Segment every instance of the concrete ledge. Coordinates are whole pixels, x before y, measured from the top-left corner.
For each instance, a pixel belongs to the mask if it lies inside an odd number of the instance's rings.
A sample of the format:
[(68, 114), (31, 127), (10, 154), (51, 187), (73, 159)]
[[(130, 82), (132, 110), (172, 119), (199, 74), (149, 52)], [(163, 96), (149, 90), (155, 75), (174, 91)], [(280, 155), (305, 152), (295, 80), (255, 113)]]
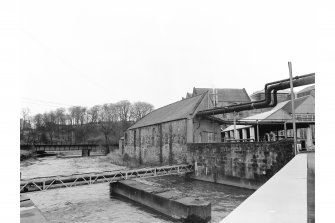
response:
[(168, 190), (145, 184), (135, 181), (131, 180), (127, 180), (110, 184), (111, 195), (114, 194), (120, 195), (134, 201), (144, 205), (150, 208), (160, 212), (175, 219), (181, 220), (185, 222), (204, 223), (210, 221), (211, 217), (211, 203), (198, 199), (189, 196), (172, 190)]
[(213, 180), (213, 177), (211, 176), (194, 176), (194, 174), (189, 177), (196, 180), (198, 180), (203, 181), (220, 184), (238, 187), (246, 189), (255, 190), (262, 186), (265, 181), (258, 181), (251, 179), (245, 179), (237, 177), (233, 177), (229, 176), (221, 177), (221, 179), (219, 179)]
[(225, 223), (247, 222), (252, 223), (306, 223), (307, 221), (307, 154), (298, 154), (285, 166), (275, 175), (248, 198), (224, 219), (220, 222)]
[(24, 195), (20, 195), (20, 222), (23, 223), (45, 223), (47, 222), (41, 212), (28, 197)]

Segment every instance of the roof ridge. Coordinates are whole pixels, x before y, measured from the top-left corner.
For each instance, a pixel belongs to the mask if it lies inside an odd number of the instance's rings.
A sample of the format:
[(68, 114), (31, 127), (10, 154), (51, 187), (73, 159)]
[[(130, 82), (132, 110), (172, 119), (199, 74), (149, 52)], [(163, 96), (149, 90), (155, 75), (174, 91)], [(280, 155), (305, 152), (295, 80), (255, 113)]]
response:
[(199, 97), (201, 100), (203, 94), (198, 94), (200, 95), (196, 95), (185, 99), (179, 100), (175, 102), (169, 104), (156, 109), (146, 115), (129, 127), (128, 130), (131, 129), (142, 120), (148, 116), (150, 115), (154, 115), (158, 112), (159, 115), (159, 111), (166, 108), (170, 106), (172, 106), (179, 103), (184, 103), (191, 100), (192, 98), (193, 100), (197, 97)]
[(207, 93), (210, 91), (208, 89), (207, 91), (201, 94), (198, 95), (203, 95), (201, 97), (197, 102), (192, 111), (193, 112), (189, 114), (194, 114), (194, 113), (199, 106), (202, 101)]
[(200, 89), (223, 89), (236, 90), (242, 90), (246, 88), (207, 88), (195, 87), (193, 88)]

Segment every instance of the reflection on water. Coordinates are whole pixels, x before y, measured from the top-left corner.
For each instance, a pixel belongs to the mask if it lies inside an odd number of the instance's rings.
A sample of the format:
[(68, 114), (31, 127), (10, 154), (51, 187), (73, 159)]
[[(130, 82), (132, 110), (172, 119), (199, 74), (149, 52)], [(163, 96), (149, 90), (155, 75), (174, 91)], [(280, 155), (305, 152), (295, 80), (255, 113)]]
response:
[(56, 189), (43, 192), (28, 193), (28, 195), (42, 212), (47, 219), (48, 220), (53, 223), (64, 222), (71, 222), (80, 223), (84, 222), (97, 223), (118, 222), (122, 223), (137, 222), (141, 223), (152, 222), (159, 222), (164, 223), (172, 221), (166, 217), (132, 202), (109, 197), (109, 186), (106, 182), (102, 184), (91, 185), (62, 189)]
[[(87, 222), (91, 223), (100, 222), (160, 222), (176, 222), (163, 215), (138, 204), (119, 198), (110, 198), (109, 191), (109, 186), (107, 183), (58, 189), (54, 189), (43, 192), (35, 192), (27, 194), (50, 222)], [(186, 179), (179, 176), (164, 176), (166, 177), (149, 178), (140, 180), (148, 183), (158, 185), (161, 187), (175, 189), (185, 193), (190, 194), (195, 197), (199, 197), (212, 203), (212, 222), (218, 222), (226, 216), (254, 191), (246, 190), (228, 186)], [(23, 178), (30, 178), (40, 176), (47, 176), (102, 171), (124, 169), (124, 167), (114, 165), (110, 163), (108, 157), (90, 157), (63, 159), (59, 159), (55, 157), (49, 157), (26, 161), (21, 162), (21, 170)]]

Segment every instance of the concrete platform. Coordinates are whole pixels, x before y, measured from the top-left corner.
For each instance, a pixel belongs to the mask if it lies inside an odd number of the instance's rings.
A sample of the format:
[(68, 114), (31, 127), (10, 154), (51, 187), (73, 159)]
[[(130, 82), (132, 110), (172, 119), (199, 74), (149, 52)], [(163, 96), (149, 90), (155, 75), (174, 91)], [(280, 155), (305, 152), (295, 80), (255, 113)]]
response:
[[(220, 222), (225, 223), (237, 223), (241, 222), (256, 223), (299, 223), (314, 222), (314, 200), (309, 199), (309, 206), (307, 203), (309, 197), (314, 196), (314, 178), (310, 181), (309, 192), (307, 192), (307, 158), (312, 159), (314, 168), (314, 154), (304, 153), (296, 156), (274, 176), (239, 206), (229, 215)], [(308, 215), (307, 213), (308, 208), (310, 213)]]
[(46, 223), (47, 221), (40, 211), (28, 197), (24, 195), (20, 195), (20, 222), (23, 223)]
[(209, 222), (211, 218), (211, 204), (205, 201), (191, 197), (188, 195), (172, 190), (163, 189), (136, 181), (132, 180), (126, 180), (110, 184), (111, 191), (111, 195), (115, 194), (120, 195), (138, 203), (139, 203), (175, 219), (182, 220), (183, 222), (204, 223)]

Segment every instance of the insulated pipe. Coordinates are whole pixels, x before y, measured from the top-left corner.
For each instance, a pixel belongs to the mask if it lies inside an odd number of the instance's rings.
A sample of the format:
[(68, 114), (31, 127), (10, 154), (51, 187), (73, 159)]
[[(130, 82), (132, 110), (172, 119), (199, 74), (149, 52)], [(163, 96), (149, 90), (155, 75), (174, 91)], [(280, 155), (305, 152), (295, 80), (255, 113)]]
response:
[[(268, 87), (268, 86), (276, 84), (283, 82), (290, 81), (290, 79), (289, 78), (281, 80), (272, 82), (265, 84), (264, 90), (264, 94), (267, 91)], [(266, 96), (263, 100), (255, 101), (241, 104), (233, 105), (225, 107), (225, 108), (229, 108), (238, 107), (241, 105), (246, 105), (261, 102), (265, 102), (266, 100)], [(293, 80), (295, 80), (312, 76), (315, 76), (315, 73), (310, 73), (312, 74), (308, 74), (294, 77)], [(276, 95), (274, 95), (274, 99), (277, 100)], [(221, 108), (214, 108), (217, 109), (223, 109)], [(274, 107), (276, 104), (278, 103), (274, 103)], [(211, 108), (210, 110), (212, 110)]]
[[(290, 87), (290, 83), (289, 78), (285, 80), (280, 82), (281, 81), (274, 82), (272, 83), (276, 83), (267, 88), (265, 92), (265, 98), (264, 100), (248, 103), (247, 103), (231, 106), (220, 108), (210, 109), (197, 112), (197, 116), (204, 116), (220, 114), (240, 111), (249, 110), (268, 107), (271, 102), (271, 91), (276, 90), (276, 91), (286, 89)], [(314, 73), (306, 75), (300, 76), (295, 77), (293, 83), (294, 87), (306, 85), (315, 83), (315, 73)], [(271, 105), (274, 106), (277, 104), (277, 100), (275, 99), (274, 103)], [(268, 83), (266, 87), (269, 85)]]

